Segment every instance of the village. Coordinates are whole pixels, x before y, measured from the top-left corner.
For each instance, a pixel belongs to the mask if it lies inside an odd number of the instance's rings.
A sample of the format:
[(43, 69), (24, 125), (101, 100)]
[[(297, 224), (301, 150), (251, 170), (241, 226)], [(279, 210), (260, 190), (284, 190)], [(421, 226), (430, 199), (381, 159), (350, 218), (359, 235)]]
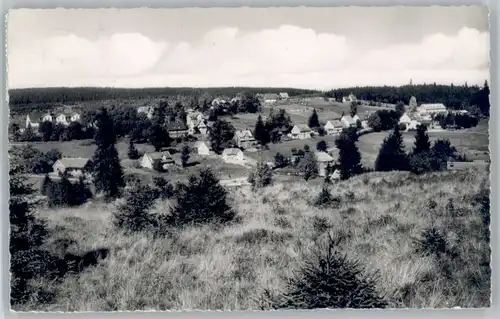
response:
[[(290, 97), (287, 92), (255, 94), (260, 112), (256, 114), (242, 114), (221, 117), (236, 127), (233, 135), (229, 142), (221, 151), (215, 152), (212, 148), (210, 133), (215, 121), (210, 115), (210, 111), (217, 109), (225, 111), (236, 103), (241, 103), (242, 94), (226, 100), (222, 97), (214, 97), (204, 112), (198, 107), (184, 107), (181, 120), (165, 121), (164, 126), (171, 140), (184, 141), (177, 146), (185, 146), (188, 154), (183, 154), (182, 148), (168, 147), (153, 149), (148, 145), (138, 145), (144, 150), (135, 157), (120, 156), (122, 164), (127, 173), (141, 177), (148, 176), (167, 176), (173, 180), (180, 180), (193, 172), (192, 166), (206, 165), (214, 167), (222, 175), (221, 183), (225, 185), (238, 186), (248, 185), (247, 177), (249, 172), (260, 160), (265, 160), (266, 164), (285, 180), (291, 180), (302, 173), (296, 169), (285, 169), (276, 163), (276, 156), (284, 156), (287, 163), (295, 163), (302, 153), (295, 152), (305, 146), (308, 152), (311, 147), (318, 166), (318, 176), (332, 180), (339, 180), (339, 170), (334, 168), (338, 158), (338, 151), (334, 146), (335, 140), (344, 130), (353, 130), (359, 137), (381, 131), (368, 119), (380, 110), (395, 110), (399, 106), (387, 104), (372, 106), (371, 101), (359, 100), (352, 93), (338, 101), (321, 97)], [(447, 109), (443, 103), (423, 103), (419, 105), (413, 96), (400, 112), (397, 119), (401, 131), (408, 132), (415, 131), (419, 125), (425, 125), (429, 133), (444, 132), (442, 121), (449, 114), (467, 115), (469, 111)], [(17, 134), (25, 134), (28, 129), (36, 135), (40, 135), (40, 128), (48, 123), (61, 127), (82, 126), (82, 112), (71, 107), (69, 111), (33, 112), (25, 115), (25, 121), (19, 126)], [(271, 144), (263, 146), (255, 137), (255, 123), (259, 114), (266, 122), (268, 113), (284, 110), (292, 116), (291, 126), (280, 128), (279, 139)], [(63, 152), (62, 156), (52, 164), (52, 171), (47, 174), (56, 180), (66, 173), (75, 181), (82, 176), (90, 181), (90, 154), (77, 157)], [(136, 107), (137, 115), (152, 121), (158, 106), (149, 105)], [(455, 165), (451, 161), (448, 165), (450, 169), (465, 168), (472, 165), (485, 164), (481, 159)], [(311, 128), (306, 117), (313, 113), (319, 118), (319, 124)], [(324, 148), (316, 148), (316, 142), (323, 141), (331, 146)], [(247, 120), (238, 123), (238, 119), (247, 115)], [(40, 146), (43, 142), (26, 143)]]

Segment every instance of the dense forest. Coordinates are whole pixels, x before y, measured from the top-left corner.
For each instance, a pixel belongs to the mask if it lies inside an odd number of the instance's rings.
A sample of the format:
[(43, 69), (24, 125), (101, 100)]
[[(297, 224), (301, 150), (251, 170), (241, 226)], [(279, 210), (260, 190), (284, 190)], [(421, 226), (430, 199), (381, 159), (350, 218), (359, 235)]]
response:
[(333, 97), (340, 100), (342, 96), (346, 96), (352, 93), (359, 99), (377, 102), (396, 104), (401, 101), (408, 104), (411, 97), (415, 96), (418, 103), (442, 103), (447, 107), (453, 109), (469, 109), (474, 106), (477, 106), (483, 115), (489, 115), (489, 110), (490, 106), (489, 99), (490, 90), (486, 81), (483, 87), (463, 85), (462, 86), (429, 84), (417, 85), (391, 86), (373, 87), (356, 87), (336, 89), (329, 91), (324, 94), (328, 97)]
[(261, 88), (239, 87), (205, 88), (174, 87), (160, 88), (113, 88), (79, 87), (71, 88), (65, 87), (56, 87), (52, 88), (37, 88), (15, 89), (9, 90), (9, 106), (17, 106), (33, 104), (50, 104), (61, 103), (68, 104), (87, 101), (114, 100), (121, 99), (167, 98), (173, 96), (200, 96), (207, 94), (213, 97), (220, 96), (227, 96), (232, 97), (241, 92), (262, 93), (273, 93), (286, 92), (291, 96), (304, 95), (317, 93), (319, 91), (289, 88)]

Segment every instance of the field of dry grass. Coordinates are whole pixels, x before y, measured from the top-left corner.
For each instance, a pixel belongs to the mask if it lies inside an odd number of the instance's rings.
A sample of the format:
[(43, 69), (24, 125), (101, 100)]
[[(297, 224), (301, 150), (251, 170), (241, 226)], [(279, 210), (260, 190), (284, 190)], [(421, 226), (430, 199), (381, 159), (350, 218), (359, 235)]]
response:
[[(321, 189), (320, 183), (279, 183), (255, 192), (243, 188), (230, 190), (230, 201), (237, 214), (237, 221), (234, 225), (190, 227), (165, 238), (154, 238), (147, 234), (127, 235), (113, 229), (109, 220), (116, 208), (112, 204), (90, 203), (78, 208), (39, 211), (40, 216), (47, 218), (53, 233), (48, 248), (57, 252), (57, 242), (71, 240), (68, 251), (76, 254), (100, 247), (110, 248), (111, 255), (99, 265), (89, 268), (79, 275), (67, 275), (61, 285), (54, 287), (57, 295), (54, 303), (49, 305), (30, 303), (23, 309), (58, 311), (87, 311), (191, 309), (266, 309), (266, 301), (282, 293), (288, 278), (292, 277), (306, 259), (311, 248), (327, 232), (342, 240), (338, 246), (349, 258), (358, 260), (368, 271), (379, 271), (378, 291), (385, 296), (391, 307), (479, 307), (488, 305), (490, 292), (489, 245), (484, 238), (482, 217), (472, 198), (481, 191), (489, 188), (488, 171), (474, 171), (442, 172), (417, 177), (406, 173), (369, 173), (331, 186), (331, 193), (342, 201), (339, 208), (320, 209), (310, 205)], [(424, 256), (415, 252), (415, 243), (423, 230), (433, 226), (443, 232), (453, 256)], [(154, 212), (168, 213), (170, 202), (158, 200)], [(454, 206), (447, 205), (450, 198)]]

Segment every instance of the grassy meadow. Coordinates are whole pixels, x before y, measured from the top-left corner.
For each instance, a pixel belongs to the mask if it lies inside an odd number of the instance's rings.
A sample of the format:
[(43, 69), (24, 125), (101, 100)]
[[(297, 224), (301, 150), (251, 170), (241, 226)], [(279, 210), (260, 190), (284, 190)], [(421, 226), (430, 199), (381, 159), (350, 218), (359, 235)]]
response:
[[(110, 249), (110, 256), (95, 267), (90, 267), (78, 275), (67, 275), (59, 285), (48, 282), (39, 285), (52, 285), (57, 294), (53, 304), (42, 304), (34, 301), (17, 310), (70, 311), (160, 310), (172, 309), (225, 310), (268, 309), (269, 303), (283, 293), (288, 279), (296, 275), (305, 261), (309, 259), (311, 248), (317, 247), (327, 233), (339, 239), (338, 249), (353, 260), (358, 260), (367, 272), (378, 272), (377, 290), (388, 302), (390, 307), (484, 307), (490, 304), (490, 247), (484, 235), (485, 229), (480, 206), (473, 200), (477, 194), (489, 190), (489, 172), (470, 170), (434, 173), (418, 176), (403, 172), (365, 174), (330, 186), (331, 194), (340, 198), (340, 207), (322, 209), (311, 205), (321, 188), (321, 183), (278, 183), (254, 192), (245, 188), (230, 188), (229, 201), (236, 213), (236, 222), (230, 225), (189, 227), (162, 238), (155, 238), (146, 233), (127, 235), (113, 228), (110, 219), (116, 210), (113, 203), (90, 202), (81, 207), (52, 210), (40, 208), (39, 215), (47, 219), (52, 233), (48, 249), (61, 253), (60, 241), (70, 243), (66, 251), (77, 254), (101, 247)], [(445, 253), (424, 256), (416, 251), (417, 243), (422, 241), (421, 232), (432, 227), (437, 228), (445, 238)], [(153, 212), (168, 214), (171, 203), (167, 200), (157, 200)]]

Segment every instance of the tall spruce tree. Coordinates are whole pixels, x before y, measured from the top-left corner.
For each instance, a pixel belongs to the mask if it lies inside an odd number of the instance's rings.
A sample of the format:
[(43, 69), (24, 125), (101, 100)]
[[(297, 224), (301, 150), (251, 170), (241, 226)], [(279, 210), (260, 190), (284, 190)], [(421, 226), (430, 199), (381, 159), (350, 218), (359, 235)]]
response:
[(304, 156), (300, 161), (300, 169), (304, 175), (304, 178), (307, 182), (309, 179), (313, 179), (318, 176), (319, 170), (315, 155), (313, 152), (306, 152)]
[(311, 128), (316, 128), (320, 126), (319, 119), (317, 114), (316, 109), (313, 109), (313, 111), (310, 117), (309, 116), (308, 125)]
[(357, 102), (353, 101), (352, 103), (351, 101), (350, 108), (350, 113), (351, 117), (354, 117), (357, 113)]
[(363, 169), (361, 163), (361, 156), (359, 151), (355, 142), (347, 132), (342, 132), (338, 139), (334, 142), (339, 150), (339, 154), (338, 165), (340, 172), (340, 177), (343, 181), (347, 179), (354, 175), (361, 173)]
[(97, 130), (95, 136), (95, 141), (97, 148), (92, 159), (94, 184), (97, 192), (102, 192), (106, 198), (114, 198), (120, 195), (122, 189), (125, 185), (124, 175), (122, 166), (121, 166), (117, 151), (115, 147), (116, 139), (113, 122), (106, 109), (102, 108), (96, 119)]
[(155, 151), (160, 151), (162, 148), (170, 145), (170, 137), (167, 130), (164, 129), (161, 125), (157, 124), (154, 124), (149, 127), (148, 132), (148, 140), (150, 144), (154, 147)]
[(431, 147), (431, 145), (428, 134), (427, 133), (427, 127), (424, 125), (420, 125), (417, 127), (417, 131), (415, 137), (415, 142), (413, 150), (413, 154), (417, 154), (429, 152)]
[(385, 138), (380, 149), (378, 156), (375, 163), (375, 171), (389, 171), (398, 170), (403, 171), (409, 169), (408, 157), (405, 151), (403, 140), (400, 130), (398, 125), (395, 125), (393, 130), (389, 136)]
[(235, 130), (234, 126), (230, 123), (226, 121), (222, 120), (217, 120), (211, 128), (209, 133), (209, 137), (213, 151), (218, 154), (221, 154), (224, 148), (228, 147), (235, 134)]
[(268, 126), (264, 124), (261, 115), (259, 115), (255, 126), (254, 133), (254, 138), (263, 146), (267, 145), (270, 141), (270, 133), (268, 130)]
[(188, 145), (184, 145), (181, 152), (181, 159), (182, 165), (184, 168), (187, 164), (189, 160), (190, 156), (190, 149)]

